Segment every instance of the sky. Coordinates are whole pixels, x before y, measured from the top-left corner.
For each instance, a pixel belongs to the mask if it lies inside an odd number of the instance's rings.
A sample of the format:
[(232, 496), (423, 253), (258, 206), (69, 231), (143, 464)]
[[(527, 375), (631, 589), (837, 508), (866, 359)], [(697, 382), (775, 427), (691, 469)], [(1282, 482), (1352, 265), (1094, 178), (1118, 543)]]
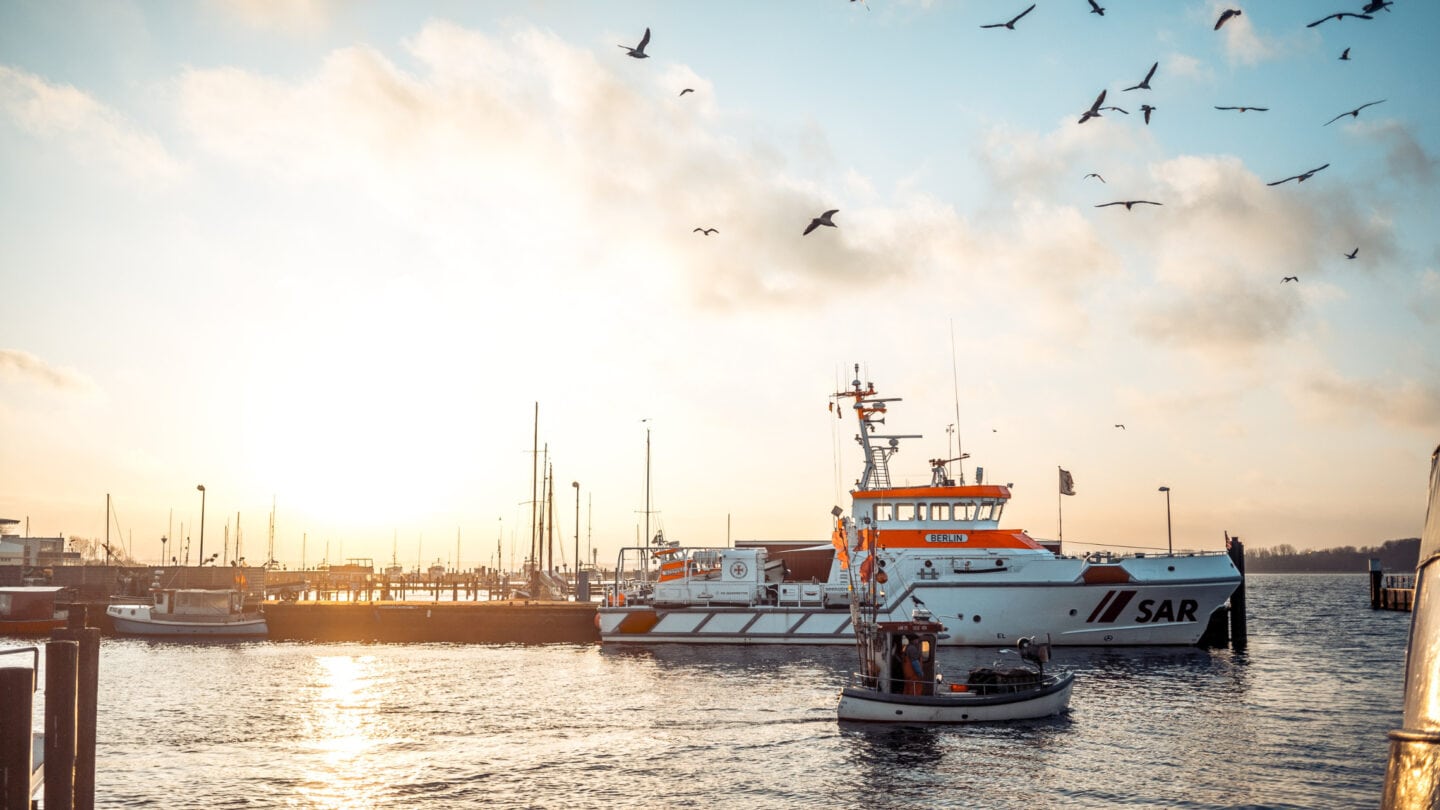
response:
[[(1040, 2), (1010, 30), (980, 28), (1018, 15), (1025, 2), (661, 2), (405, 3), (231, 0), (192, 3), (59, 1), (0, 4), (0, 518), (24, 520), (31, 536), (105, 537), (143, 563), (162, 560), (161, 536), (198, 546), (202, 483), (208, 557), (238, 522), (248, 562), (265, 560), (273, 508), (275, 558), (291, 566), (352, 557), (455, 565), (511, 565), (529, 552), (534, 441), (554, 471), (557, 563), (610, 559), (645, 533), (648, 452), (650, 529), (689, 546), (753, 539), (822, 541), (862, 467), (853, 424), (828, 412), (829, 397), (858, 375), (893, 402), (884, 431), (908, 435), (891, 464), (895, 483), (928, 481), (928, 459), (967, 453), (965, 477), (1013, 485), (1003, 526), (1065, 539), (1066, 549), (1221, 549), (1226, 531), (1255, 547), (1366, 546), (1421, 533), (1429, 455), (1440, 439), (1440, 106), (1434, 93), (1440, 4), (1403, 0), (1367, 19), (1314, 20), (1364, 3), (1250, 2), (1216, 31), (1222, 3), (1109, 1), (1099, 16), (1082, 0)], [(1102, 89), (1112, 110), (1078, 123)], [(1058, 495), (1059, 467), (1074, 475), (1076, 496)], [(801, 231), (830, 208), (837, 227)], [(645, 60), (626, 55), (650, 28)], [(1305, 181), (1267, 185), (1324, 166)]]

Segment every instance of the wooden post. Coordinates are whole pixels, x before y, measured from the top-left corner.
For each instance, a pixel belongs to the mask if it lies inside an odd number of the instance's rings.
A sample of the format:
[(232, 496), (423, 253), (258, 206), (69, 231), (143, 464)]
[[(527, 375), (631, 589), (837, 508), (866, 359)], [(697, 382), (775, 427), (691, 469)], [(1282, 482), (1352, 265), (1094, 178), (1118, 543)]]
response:
[(71, 614), (69, 628), (53, 631), (52, 640), (78, 642), (78, 662), (76, 743), (74, 777), (74, 807), (78, 810), (94, 810), (98, 701), (98, 678), (100, 647), (100, 629), (84, 627), (86, 616), (82, 606), (77, 619), (76, 613)]
[(1237, 651), (1245, 649), (1248, 644), (1248, 637), (1246, 621), (1246, 608), (1244, 546), (1239, 537), (1231, 537), (1227, 552), (1241, 576), (1241, 581), (1230, 597), (1230, 622), (1232, 648)]
[(44, 804), (47, 810), (72, 810), (74, 805), (77, 697), (79, 643), (72, 641), (51, 641), (46, 644), (45, 661), (46, 674), (44, 764)]
[(1382, 607), (1381, 596), (1383, 589), (1383, 573), (1381, 567), (1381, 560), (1373, 558), (1369, 560), (1369, 575), (1371, 602), (1372, 609), (1379, 609)]
[(35, 671), (28, 668), (3, 666), (0, 670), (0, 801), (3, 810), (28, 810), (31, 805), (30, 785), (33, 768), (32, 757), (32, 720)]

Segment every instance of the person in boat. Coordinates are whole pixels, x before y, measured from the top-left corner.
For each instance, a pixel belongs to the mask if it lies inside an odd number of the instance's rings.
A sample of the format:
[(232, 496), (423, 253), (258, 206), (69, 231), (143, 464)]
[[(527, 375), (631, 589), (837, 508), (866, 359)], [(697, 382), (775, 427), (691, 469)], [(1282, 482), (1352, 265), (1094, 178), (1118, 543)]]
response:
[(923, 654), (919, 637), (910, 634), (906, 639), (902, 662), (905, 681), (904, 694), (909, 695), (923, 695), (923, 686), (922, 681), (924, 669), (923, 662)]

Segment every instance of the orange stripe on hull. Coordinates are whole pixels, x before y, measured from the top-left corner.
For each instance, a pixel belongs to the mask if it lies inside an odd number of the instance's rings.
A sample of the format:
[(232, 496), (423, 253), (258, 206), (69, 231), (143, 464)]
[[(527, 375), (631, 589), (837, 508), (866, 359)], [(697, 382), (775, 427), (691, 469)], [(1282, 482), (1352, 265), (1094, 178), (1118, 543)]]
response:
[(628, 634), (642, 634), (647, 633), (655, 627), (659, 621), (658, 614), (652, 610), (634, 612), (624, 617), (617, 628), (618, 632)]
[(1088, 565), (1083, 572), (1083, 581), (1087, 584), (1110, 584), (1129, 583), (1133, 580), (1129, 572), (1119, 565)]

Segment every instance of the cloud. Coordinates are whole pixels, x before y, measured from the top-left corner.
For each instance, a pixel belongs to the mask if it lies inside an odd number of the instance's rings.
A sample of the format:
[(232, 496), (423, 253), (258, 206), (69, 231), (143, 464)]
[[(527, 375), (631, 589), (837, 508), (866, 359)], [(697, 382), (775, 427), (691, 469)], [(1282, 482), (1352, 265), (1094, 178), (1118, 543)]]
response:
[(1436, 176), (1437, 160), (1426, 152), (1421, 143), (1414, 137), (1409, 128), (1399, 121), (1391, 119), (1373, 121), (1356, 121), (1346, 128), (1362, 138), (1377, 142), (1384, 149), (1386, 171), (1390, 178), (1398, 183), (1405, 184), (1415, 183), (1427, 187), (1433, 185)]
[[(605, 277), (615, 287), (657, 277), (679, 281), (697, 305), (719, 308), (805, 305), (845, 290), (916, 276), (953, 251), (959, 224), (953, 211), (918, 193), (877, 192), (867, 179), (841, 167), (835, 188), (818, 185), (796, 170), (789, 155), (769, 143), (741, 141), (723, 132), (709, 83), (682, 67), (659, 72), (620, 58), (603, 60), (548, 33), (527, 27), (494, 37), (445, 22), (431, 22), (405, 44), (417, 67), (405, 70), (372, 47), (333, 50), (313, 75), (291, 82), (234, 69), (191, 70), (179, 82), (182, 119), (201, 149), (294, 186), (354, 188), (391, 213), (394, 221), (446, 240), (459, 232), (484, 254), (533, 268)], [(837, 228), (800, 236), (811, 217), (838, 207)], [(694, 227), (717, 227), (721, 233), (701, 240)], [(804, 131), (805, 142), (824, 143), (823, 131)], [(678, 98), (676, 86), (695, 87), (697, 92)]]
[(52, 367), (32, 354), (21, 350), (11, 349), (0, 349), (0, 375), (57, 390), (83, 392), (94, 390), (96, 386), (87, 378), (72, 370)]
[(158, 139), (140, 131), (118, 112), (72, 86), (51, 84), (40, 77), (11, 67), (0, 66), (0, 112), (17, 123), (21, 129), (39, 138), (54, 138), (64, 143), (72, 154), (85, 161), (101, 160), (138, 180), (163, 183), (176, 179), (183, 171), (182, 165), (172, 157)]
[(1432, 374), (1428, 380), (1404, 379), (1345, 379), (1332, 372), (1316, 372), (1302, 381), (1298, 394), (1302, 401), (1328, 417), (1346, 419), (1358, 414), (1363, 418), (1372, 417), (1396, 427), (1416, 430), (1432, 437), (1440, 427), (1440, 387)]
[[(1282, 49), (1276, 41), (1257, 32), (1252, 21), (1253, 17), (1247, 12), (1229, 19), (1217, 33), (1222, 37), (1227, 58), (1230, 62), (1253, 66), (1259, 63), (1282, 55)], [(1213, 26), (1214, 21), (1218, 19), (1222, 11), (1232, 7), (1227, 0), (1210, 0), (1208, 22)]]
[[(1385, 250), (1384, 221), (1356, 216), (1354, 203), (1345, 191), (1306, 188), (1303, 194), (1265, 185), (1233, 157), (1184, 156), (1156, 164), (1150, 169), (1165, 209), (1146, 212), (1147, 226), (1130, 230), (1127, 238), (1145, 243), (1158, 286), (1143, 295), (1135, 326), (1142, 335), (1159, 342), (1233, 359), (1294, 331), (1306, 304), (1333, 296), (1332, 288), (1319, 283), (1338, 233), (1347, 245), (1358, 232), (1369, 235), (1378, 250)], [(1281, 284), (1284, 276), (1299, 276), (1301, 283)]]
[(253, 29), (290, 34), (309, 34), (324, 30), (331, 23), (338, 5), (335, 0), (210, 0), (211, 4), (232, 18)]
[(1182, 53), (1175, 52), (1167, 55), (1162, 61), (1165, 74), (1187, 79), (1202, 83), (1211, 84), (1215, 82), (1215, 73), (1210, 67), (1196, 58)]
[(1418, 279), (1415, 292), (1409, 297), (1409, 307), (1423, 323), (1430, 325), (1440, 324), (1440, 274), (1432, 268), (1427, 268)]

